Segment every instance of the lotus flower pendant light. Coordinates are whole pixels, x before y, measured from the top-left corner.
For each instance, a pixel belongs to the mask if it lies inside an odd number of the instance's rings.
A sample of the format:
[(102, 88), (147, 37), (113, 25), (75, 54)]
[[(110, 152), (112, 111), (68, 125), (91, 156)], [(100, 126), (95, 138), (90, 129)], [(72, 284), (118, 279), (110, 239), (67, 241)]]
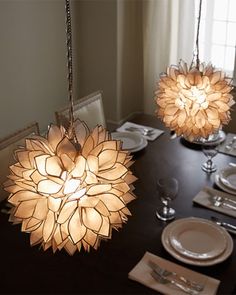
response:
[(98, 126), (91, 132), (83, 121), (73, 119), (71, 35), (69, 5), (69, 0), (66, 0), (67, 21), (69, 31), (67, 27), (68, 46), (69, 90), (69, 96), (71, 104), (71, 110), (70, 114), (71, 124), (68, 131), (63, 126), (50, 125), (46, 138), (38, 136), (26, 139), (25, 146), (18, 149), (15, 153), (17, 162), (10, 167), (11, 174), (5, 185), (5, 190), (10, 193), (8, 201), (12, 206), (9, 220), (15, 224), (22, 223), (21, 230), (30, 234), (30, 245), (42, 244), (44, 250), (52, 247), (53, 251), (64, 249), (71, 255), (83, 248), (88, 251), (92, 248), (97, 249), (102, 239), (111, 239), (112, 229), (119, 229), (127, 220), (127, 216), (131, 215), (126, 205), (135, 198), (132, 184), (136, 179), (129, 168), (132, 163), (129, 152), (122, 150), (122, 145), (120, 141), (112, 140), (110, 135), (102, 126)]
[(135, 198), (132, 192), (133, 188), (132, 184), (136, 179), (129, 170), (131, 163), (131, 156), (126, 152), (121, 150), (121, 142), (112, 140), (106, 130), (98, 126), (90, 133), (87, 127), (83, 122), (75, 121), (76, 138), (81, 147), (79, 150), (69, 139), (64, 128), (52, 125), (49, 129), (47, 138), (41, 137), (34, 137), (26, 140), (26, 146), (16, 151), (16, 157), (18, 162), (10, 167), (11, 173), (6, 189), (10, 194), (8, 201), (14, 206), (11, 212), (10, 220), (16, 223), (22, 223), (21, 231), (31, 233), (30, 242), (32, 246), (41, 243), (44, 249), (52, 247), (54, 252), (64, 247), (68, 253), (72, 254), (83, 246), (86, 251), (92, 247), (97, 249), (101, 240), (111, 238), (111, 233), (113, 228), (117, 229), (122, 227), (122, 223), (127, 221), (127, 215), (131, 214), (125, 205)]
[(191, 141), (203, 138), (207, 139), (212, 134), (218, 131), (224, 125), (230, 121), (230, 108), (234, 103), (233, 96), (229, 93), (232, 89), (232, 79), (226, 77), (225, 73), (214, 68), (211, 64), (205, 65), (199, 63), (199, 50), (198, 41), (200, 21), (201, 11), (201, 0), (200, 0), (198, 24), (197, 37), (196, 41), (197, 53), (196, 59), (189, 67), (185, 62), (181, 61), (178, 66), (171, 66), (167, 68), (167, 72), (161, 75), (158, 84), (158, 89), (155, 93), (155, 98), (158, 108), (156, 112), (158, 117), (160, 117), (167, 127), (174, 131), (178, 136), (182, 135), (187, 139)]

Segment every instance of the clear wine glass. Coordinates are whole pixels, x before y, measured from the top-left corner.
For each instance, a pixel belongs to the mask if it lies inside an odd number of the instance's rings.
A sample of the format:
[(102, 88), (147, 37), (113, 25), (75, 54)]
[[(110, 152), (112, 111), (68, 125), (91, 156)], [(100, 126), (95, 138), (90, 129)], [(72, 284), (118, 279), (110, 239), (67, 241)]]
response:
[(171, 177), (168, 177), (164, 178), (158, 179), (157, 184), (157, 188), (159, 196), (163, 205), (165, 205), (159, 208), (158, 208), (156, 212), (156, 216), (161, 220), (166, 221), (171, 220), (175, 218), (175, 211), (174, 209), (170, 207), (170, 202), (177, 196), (178, 190), (178, 183), (177, 179)]
[(202, 150), (204, 154), (207, 158), (206, 162), (203, 163), (201, 167), (203, 171), (208, 172), (206, 173), (211, 173), (216, 171), (217, 170), (217, 166), (213, 163), (212, 159), (216, 156), (218, 152), (216, 148), (217, 146), (216, 144), (212, 144), (208, 143), (209, 144), (202, 145)]

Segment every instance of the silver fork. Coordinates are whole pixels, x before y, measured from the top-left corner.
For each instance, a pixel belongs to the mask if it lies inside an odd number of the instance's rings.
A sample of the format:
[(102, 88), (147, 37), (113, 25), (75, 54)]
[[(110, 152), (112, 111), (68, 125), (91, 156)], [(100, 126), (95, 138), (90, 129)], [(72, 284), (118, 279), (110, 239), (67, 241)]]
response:
[(204, 285), (188, 279), (185, 277), (181, 275), (180, 275), (173, 271), (169, 271), (160, 267), (160, 266), (155, 263), (151, 261), (149, 261), (149, 265), (152, 269), (155, 272), (159, 275), (166, 277), (171, 276), (173, 276), (180, 281), (181, 281), (187, 285), (187, 286), (192, 288), (199, 292), (203, 290), (204, 289)]
[(154, 130), (146, 128), (138, 127), (134, 127), (130, 126), (130, 127), (125, 128), (125, 130), (133, 132), (133, 131), (137, 131), (141, 133), (143, 133), (141, 134), (145, 136), (152, 135), (154, 131)]
[(171, 284), (175, 286), (183, 291), (188, 294), (193, 295), (198, 295), (199, 293), (199, 292), (193, 289), (183, 285), (184, 284), (181, 284), (172, 279), (170, 279), (160, 275), (154, 271), (152, 271), (151, 274), (152, 277), (158, 282), (162, 284)]

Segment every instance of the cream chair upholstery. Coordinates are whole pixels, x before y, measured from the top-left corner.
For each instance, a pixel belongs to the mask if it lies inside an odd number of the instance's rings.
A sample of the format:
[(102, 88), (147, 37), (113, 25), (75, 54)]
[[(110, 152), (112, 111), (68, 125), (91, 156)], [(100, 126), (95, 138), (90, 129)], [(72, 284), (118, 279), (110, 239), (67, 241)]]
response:
[(13, 164), (15, 162), (14, 155), (14, 150), (15, 150), (20, 146), (24, 146), (25, 144), (25, 138), (26, 138), (34, 134), (39, 134), (39, 127), (37, 122), (34, 122), (25, 128), (18, 131), (2, 139), (0, 139), (0, 189), (0, 201), (1, 201), (6, 198), (9, 194), (3, 189), (3, 184), (6, 180), (7, 182), (7, 177), (9, 174), (9, 166)]
[[(89, 95), (75, 101), (74, 104), (74, 118), (86, 122), (87, 126), (91, 129), (92, 129), (97, 125), (101, 125), (104, 127), (106, 127), (105, 117), (104, 114), (102, 97), (102, 93), (101, 91), (97, 91)], [(62, 125), (67, 128), (69, 125), (69, 107), (67, 107), (55, 112), (56, 120), (56, 121), (58, 125)]]

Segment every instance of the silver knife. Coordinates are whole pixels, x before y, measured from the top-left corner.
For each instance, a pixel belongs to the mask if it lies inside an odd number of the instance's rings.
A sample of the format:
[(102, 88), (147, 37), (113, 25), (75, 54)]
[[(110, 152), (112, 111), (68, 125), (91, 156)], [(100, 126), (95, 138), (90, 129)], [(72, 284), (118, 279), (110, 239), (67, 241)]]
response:
[(220, 221), (217, 217), (211, 216), (211, 220), (216, 223), (216, 224), (221, 226), (223, 227), (229, 232), (236, 235), (236, 226), (229, 223), (224, 222)]

